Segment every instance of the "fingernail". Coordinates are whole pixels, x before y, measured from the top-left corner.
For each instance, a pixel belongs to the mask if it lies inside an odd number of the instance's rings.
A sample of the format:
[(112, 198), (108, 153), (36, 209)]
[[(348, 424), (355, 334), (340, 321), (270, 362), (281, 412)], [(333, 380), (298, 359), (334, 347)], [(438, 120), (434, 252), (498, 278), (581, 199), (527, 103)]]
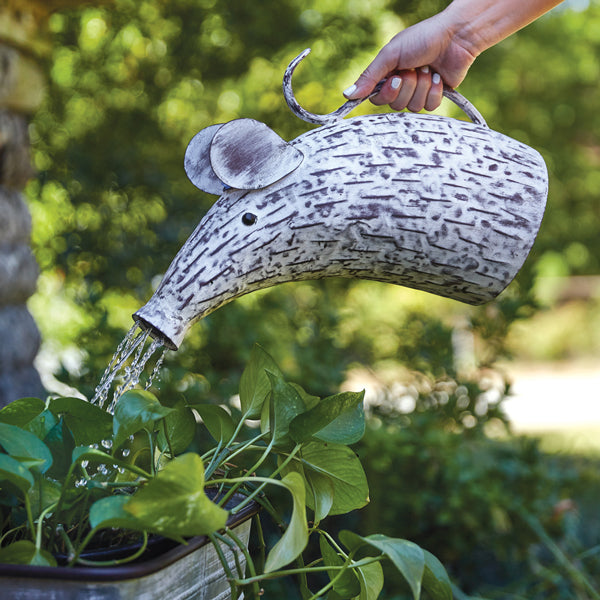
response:
[(428, 74), (429, 72), (429, 67), (430, 66), (426, 65), (422, 67), (421, 68), (421, 72), (425, 74)]
[(402, 83), (402, 79), (399, 77), (393, 77), (391, 81), (391, 88), (395, 90), (399, 89)]
[(345, 90), (344, 89), (343, 95), (347, 97), (351, 96), (356, 90), (357, 88), (356, 84), (353, 84)]
[(441, 75), (440, 77), (439, 73), (434, 73), (432, 77), (432, 81), (435, 85), (439, 84), (441, 80)]

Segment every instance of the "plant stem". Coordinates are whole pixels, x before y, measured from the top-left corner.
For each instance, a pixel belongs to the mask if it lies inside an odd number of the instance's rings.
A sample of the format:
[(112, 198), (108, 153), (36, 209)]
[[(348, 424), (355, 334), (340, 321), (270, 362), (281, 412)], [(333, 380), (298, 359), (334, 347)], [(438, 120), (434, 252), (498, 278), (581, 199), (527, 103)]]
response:
[(263, 509), (267, 511), (272, 518), (275, 523), (282, 531), (286, 530), (287, 526), (279, 514), (267, 499), (266, 497), (261, 497), (254, 500), (261, 505)]
[[(261, 574), (254, 577), (249, 577), (245, 579), (236, 581), (237, 585), (247, 585), (251, 583), (265, 579), (272, 579), (292, 575), (338, 570), (347, 570), (348, 566), (342, 565), (336, 566), (332, 565), (317, 567), (309, 567), (295, 568)], [(382, 555), (375, 557), (368, 557), (359, 561), (354, 562), (351, 567), (355, 568), (362, 567), (375, 562), (381, 562), (385, 557)]]
[(207, 479), (211, 476), (218, 467), (222, 464), (225, 459), (229, 461), (245, 450), (258, 450), (263, 452), (265, 448), (264, 446), (255, 446), (254, 444), (266, 435), (266, 434), (261, 434), (251, 439), (236, 445), (233, 450), (228, 446), (226, 446), (219, 452), (221, 441), (215, 450), (205, 453), (202, 457), (203, 461), (212, 454), (213, 456), (209, 465), (205, 470), (205, 475)]
[[(265, 449), (262, 455), (257, 461), (248, 471), (250, 473), (254, 473), (262, 464), (268, 457), (275, 441), (272, 439), (268, 446)], [(229, 499), (239, 488), (243, 481), (232, 487), (219, 501), (219, 506), (224, 506)]]
[(264, 533), (262, 527), (259, 514), (254, 515), (255, 528), (257, 533), (258, 539), (258, 543), (259, 561), (257, 567), (259, 571), (263, 571), (266, 558), (266, 545), (264, 537)]
[(256, 573), (255, 568), (246, 545), (239, 537), (231, 527), (226, 527), (225, 532), (228, 536), (232, 538), (244, 555), (247, 561), (248, 569), (251, 575), (255, 577)]
[(532, 515), (527, 513), (523, 515), (525, 521), (536, 534), (554, 556), (557, 561), (565, 570), (571, 579), (576, 586), (586, 589), (587, 591), (594, 600), (600, 600), (600, 593), (598, 593), (588, 579), (585, 573), (574, 566), (556, 543), (549, 536), (539, 521)]
[(154, 439), (152, 431), (147, 430), (149, 442), (150, 456), (151, 476), (153, 479), (156, 475), (156, 468), (154, 456), (155, 452), (154, 447)]
[(314, 594), (307, 600), (315, 600), (320, 597), (329, 590), (333, 588), (335, 584), (346, 572), (352, 558), (348, 557), (344, 564), (340, 565), (340, 569), (338, 573), (324, 586)]
[(243, 577), (244, 573), (238, 555), (238, 549), (234, 541), (228, 539), (223, 535), (217, 532), (213, 533), (217, 539), (228, 546), (233, 556), (234, 561), (236, 566), (236, 570), (239, 577)]
[(264, 451), (265, 446), (258, 446), (253, 444), (258, 441), (259, 441), (267, 435), (267, 433), (263, 433), (237, 446), (228, 456), (228, 461), (235, 457), (242, 452), (246, 450), (255, 450)]
[(76, 553), (72, 543), (66, 532), (62, 523), (59, 523), (56, 528), (56, 530), (63, 541), (65, 545), (67, 557), (69, 561)]
[(36, 531), (30, 502), (27, 492), (24, 495), (24, 502), (26, 510), (27, 518), (29, 526), (31, 533), (32, 539), (35, 543), (36, 537)]
[(82, 542), (78, 545), (77, 549), (74, 550), (74, 554), (69, 562), (69, 566), (74, 565), (79, 560), (79, 556), (81, 553), (89, 543), (95, 534), (97, 532), (95, 528), (88, 532), (88, 533)]
[(42, 528), (44, 519), (47, 513), (50, 512), (56, 508), (57, 503), (53, 503), (52, 505), (48, 506), (45, 510), (41, 512), (38, 521), (37, 531), (35, 541), (36, 550), (39, 552), (41, 550), (42, 540)]
[(229, 581), (230, 586), (231, 590), (231, 597), (236, 599), (236, 581), (235, 579), (220, 545), (214, 534), (208, 534), (208, 536), (211, 541), (221, 563)]
[(172, 459), (175, 458), (175, 454), (173, 450), (172, 444), (170, 438), (166, 421), (166, 417), (162, 419), (164, 435), (168, 445), (169, 451), (170, 454)]
[[(250, 502), (263, 490), (267, 483), (265, 482), (260, 485), (256, 490), (250, 494), (241, 502), (237, 505), (231, 510), (231, 514), (235, 514), (243, 508)], [(273, 479), (293, 458), (300, 449), (302, 445), (298, 443), (289, 455), (269, 477), (269, 479)], [(255, 472), (253, 468), (251, 472)]]
[(87, 566), (95, 566), (99, 567), (106, 566), (115, 566), (128, 563), (135, 560), (141, 556), (147, 549), (148, 535), (144, 530), (143, 533), (144, 539), (140, 548), (133, 554), (125, 558), (106, 561), (94, 561), (80, 558), (79, 555), (83, 547), (79, 550), (74, 558), (70, 563), (71, 566), (75, 561), (79, 564)]
[(97, 488), (95, 489), (124, 488), (130, 488), (139, 487), (143, 484), (138, 481), (107, 482), (101, 482), (90, 479), (86, 479), (86, 485), (88, 489)]
[(222, 465), (225, 460), (229, 461), (242, 452), (246, 450), (257, 450), (264, 451), (264, 446), (254, 446), (255, 442), (260, 440), (265, 434), (261, 434), (245, 442), (235, 445), (233, 451), (228, 445), (221, 449), (222, 440), (219, 442), (216, 448), (207, 452), (201, 457), (204, 463), (208, 457), (212, 455), (211, 461), (205, 469), (205, 476), (208, 480), (216, 470), (218, 468)]
[[(212, 453), (212, 457), (210, 463), (205, 468), (205, 476), (207, 480), (210, 477), (216, 468), (217, 463), (216, 459), (219, 454), (223, 440), (219, 440), (218, 444), (216, 448)], [(207, 453), (201, 457), (203, 463), (210, 453)]]
[(344, 559), (348, 556), (343, 550), (337, 543), (333, 537), (326, 531), (325, 530), (317, 529), (318, 533), (326, 537), (326, 538), (338, 553), (342, 555)]
[[(84, 460), (102, 460), (101, 452), (92, 456), (82, 454), (76, 461), (72, 462), (63, 483), (61, 492), (55, 512), (53, 516), (53, 529), (58, 525), (57, 520), (63, 505), (65, 497), (65, 493), (77, 467), (81, 468), (88, 480), (89, 475), (81, 463)], [(147, 479), (152, 479), (153, 476), (134, 464), (130, 464), (110, 456), (106, 454), (106, 462), (109, 464), (113, 463)]]
[(248, 411), (242, 415), (232, 435), (226, 445), (227, 447), (234, 442), (237, 437), (239, 434), (246, 420), (248, 413), (249, 415)]

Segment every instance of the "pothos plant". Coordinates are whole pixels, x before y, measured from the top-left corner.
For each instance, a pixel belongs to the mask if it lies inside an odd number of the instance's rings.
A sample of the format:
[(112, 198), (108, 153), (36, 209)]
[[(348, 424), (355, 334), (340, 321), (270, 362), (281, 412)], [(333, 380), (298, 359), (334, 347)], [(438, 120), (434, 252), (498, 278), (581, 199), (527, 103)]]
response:
[[(127, 558), (111, 561), (111, 565), (140, 557), (150, 535), (159, 535), (185, 543), (188, 536), (205, 535), (214, 543), (228, 576), (234, 599), (243, 591), (246, 597), (259, 598), (262, 580), (295, 574), (303, 598), (376, 600), (383, 587), (383, 561), (391, 562), (404, 576), (415, 600), (426, 590), (432, 600), (452, 600), (452, 590), (445, 569), (433, 555), (409, 541), (378, 534), (365, 536), (342, 530), (336, 539), (326, 530), (325, 517), (362, 508), (368, 501), (368, 484), (359, 459), (350, 446), (364, 435), (363, 393), (346, 392), (321, 399), (307, 393), (298, 385), (287, 382), (272, 358), (256, 345), (239, 384), (240, 414), (219, 405), (182, 403), (166, 407), (149, 391), (133, 390), (124, 393), (118, 400), (113, 414), (78, 398), (21, 399), (0, 410), (0, 507), (2, 518), (0, 562), (52, 566), (60, 559), (68, 565), (95, 564), (81, 554), (93, 547), (117, 544), (131, 535), (141, 538), (140, 548)], [(272, 517), (282, 533), (277, 541), (267, 549), (259, 518), (254, 522), (259, 548), (252, 556), (227, 524), (227, 517), (254, 500), (262, 506), (262, 518)], [(219, 549), (219, 541), (239, 549), (247, 558), (247, 572), (232, 572)], [(283, 489), (291, 499), (285, 520), (268, 497), (273, 486)], [(199, 429), (215, 440), (203, 451), (189, 451)], [(312, 535), (318, 538), (319, 556), (307, 564), (302, 556)], [(246, 497), (229, 512), (223, 507), (237, 491)], [(314, 573), (321, 573), (318, 590), (314, 590)]]

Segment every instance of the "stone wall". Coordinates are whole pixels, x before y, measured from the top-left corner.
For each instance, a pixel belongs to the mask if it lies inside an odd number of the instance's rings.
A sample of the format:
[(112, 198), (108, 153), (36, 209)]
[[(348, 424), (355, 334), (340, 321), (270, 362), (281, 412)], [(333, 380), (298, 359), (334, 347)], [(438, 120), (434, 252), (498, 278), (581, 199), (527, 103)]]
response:
[(110, 4), (112, 0), (0, 0), (0, 407), (20, 397), (31, 396), (44, 397), (45, 393), (39, 376), (33, 365), (41, 341), (38, 329), (26, 306), (26, 301), (35, 292), (38, 269), (30, 248), (31, 218), (23, 196), (23, 190), (29, 178), (33, 176), (29, 151), (28, 121), (43, 101), (46, 78), (42, 65), (47, 64), (51, 49), (51, 41), (47, 28), (48, 20), (52, 12), (88, 5)]
[(47, 47), (40, 32), (41, 13), (29, 6), (26, 1), (15, 2), (7, 1), (0, 9), (0, 407), (23, 396), (44, 396), (44, 390), (33, 362), (40, 346), (40, 336), (36, 325), (26, 306), (26, 301), (35, 292), (38, 269), (29, 244), (31, 225), (31, 219), (22, 191), (27, 181), (32, 175), (28, 139), (28, 121), (43, 99), (44, 76), (38, 60)]

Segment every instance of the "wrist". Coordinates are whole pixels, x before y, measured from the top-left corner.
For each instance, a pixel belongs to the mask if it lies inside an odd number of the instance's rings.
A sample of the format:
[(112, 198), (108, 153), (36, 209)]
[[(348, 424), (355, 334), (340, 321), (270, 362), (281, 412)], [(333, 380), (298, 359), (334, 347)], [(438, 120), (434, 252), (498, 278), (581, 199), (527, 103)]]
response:
[(470, 0), (454, 0), (440, 15), (443, 19), (451, 40), (475, 58), (495, 43), (495, 40), (488, 39), (490, 33), (484, 23), (481, 23), (480, 17), (486, 4), (493, 4), (493, 0), (481, 0), (477, 2)]

